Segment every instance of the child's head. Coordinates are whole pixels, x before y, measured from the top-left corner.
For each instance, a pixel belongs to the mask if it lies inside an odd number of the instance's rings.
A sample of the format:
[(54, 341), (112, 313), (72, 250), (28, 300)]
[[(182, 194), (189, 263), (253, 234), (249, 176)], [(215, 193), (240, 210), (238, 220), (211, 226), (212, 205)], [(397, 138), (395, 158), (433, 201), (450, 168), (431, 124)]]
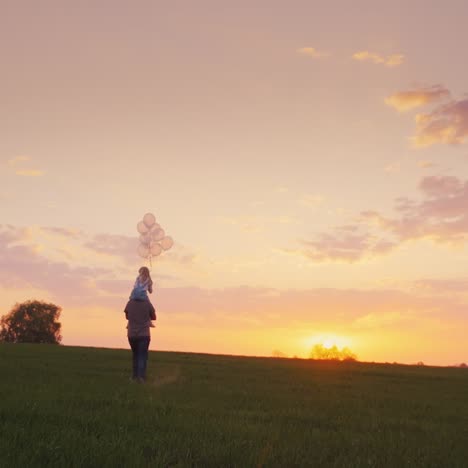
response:
[(139, 275), (145, 278), (149, 278), (150, 277), (150, 273), (148, 268), (144, 266), (139, 269)]

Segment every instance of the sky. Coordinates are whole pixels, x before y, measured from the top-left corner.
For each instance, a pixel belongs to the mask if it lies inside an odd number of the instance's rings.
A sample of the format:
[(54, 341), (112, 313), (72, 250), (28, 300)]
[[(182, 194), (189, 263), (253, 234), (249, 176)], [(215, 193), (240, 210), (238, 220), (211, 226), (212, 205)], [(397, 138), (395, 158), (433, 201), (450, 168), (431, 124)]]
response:
[(136, 224), (150, 211), (175, 244), (152, 262), (153, 302), (159, 314), (150, 349), (270, 356), (274, 354), (308, 357), (314, 344), (349, 348), (363, 361), (452, 365), (468, 361), (468, 342), (464, 334), (468, 323), (468, 91), (466, 54), (468, 5), (464, 0), (430, 1), (310, 1), (240, 0), (236, 2), (120, 0), (44, 1), (0, 0), (0, 280), (0, 314), (6, 314), (16, 303), (34, 299), (60, 304), (63, 344), (128, 348), (123, 310), (140, 265), (149, 263), (136, 254), (139, 241)]

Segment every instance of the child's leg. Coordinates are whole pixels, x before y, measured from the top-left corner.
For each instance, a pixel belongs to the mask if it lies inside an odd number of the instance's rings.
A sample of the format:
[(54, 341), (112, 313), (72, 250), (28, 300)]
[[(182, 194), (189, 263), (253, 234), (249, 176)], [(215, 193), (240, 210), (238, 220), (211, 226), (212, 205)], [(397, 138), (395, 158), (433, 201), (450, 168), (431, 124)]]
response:
[(134, 289), (130, 297), (133, 300), (140, 301), (144, 301), (148, 299), (145, 291), (141, 291), (136, 289)]
[[(149, 322), (149, 326), (153, 328), (155, 327), (154, 323), (150, 320)], [(146, 301), (151, 304), (151, 302), (147, 294), (146, 296)]]

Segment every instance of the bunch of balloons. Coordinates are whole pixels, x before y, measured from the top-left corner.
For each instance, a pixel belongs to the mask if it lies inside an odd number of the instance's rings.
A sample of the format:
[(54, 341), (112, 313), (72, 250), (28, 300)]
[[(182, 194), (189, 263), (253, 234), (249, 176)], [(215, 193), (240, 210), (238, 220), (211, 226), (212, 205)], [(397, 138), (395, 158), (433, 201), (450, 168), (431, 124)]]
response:
[(142, 257), (149, 260), (151, 266), (152, 262), (152, 258), (159, 256), (162, 252), (170, 249), (173, 245), (173, 240), (170, 236), (166, 236), (165, 232), (157, 222), (155, 216), (151, 213), (146, 213), (141, 221), (137, 225), (137, 230), (140, 235), (140, 243), (138, 247), (138, 254)]

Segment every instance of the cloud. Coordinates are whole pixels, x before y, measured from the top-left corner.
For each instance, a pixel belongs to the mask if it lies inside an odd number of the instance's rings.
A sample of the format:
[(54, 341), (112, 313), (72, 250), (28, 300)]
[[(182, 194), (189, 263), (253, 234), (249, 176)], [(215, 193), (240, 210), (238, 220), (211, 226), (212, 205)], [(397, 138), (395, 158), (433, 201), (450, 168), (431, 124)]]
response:
[(322, 58), (330, 56), (330, 53), (326, 52), (320, 51), (312, 47), (305, 47), (297, 49), (297, 50), (299, 54), (308, 56), (314, 58)]
[(420, 190), (426, 195), (431, 198), (453, 197), (459, 195), (463, 192), (464, 186), (466, 186), (466, 182), (464, 183), (459, 179), (453, 176), (430, 176), (422, 179), (419, 185)]
[(324, 201), (325, 201), (324, 197), (320, 195), (304, 194), (298, 201), (300, 204), (311, 208), (316, 208), (322, 205), (323, 205)]
[(18, 165), (20, 163), (26, 162), (31, 160), (31, 158), (26, 156), (18, 156), (8, 160), (8, 165), (12, 167), (14, 167)]
[(137, 254), (138, 240), (136, 237), (110, 234), (96, 234), (98, 235), (91, 236), (82, 244), (87, 248), (97, 253), (111, 256), (118, 257), (125, 261), (134, 260)]
[(445, 243), (450, 244), (464, 242), (468, 237), (468, 215), (466, 208), (468, 201), (468, 181), (464, 181), (452, 176), (430, 176), (422, 179), (418, 187), (426, 198), (419, 202), (408, 199), (400, 199), (396, 207), (397, 211), (401, 213), (401, 217), (396, 219), (386, 219), (381, 217), (383, 228), (397, 236), (402, 241), (427, 238), (439, 243)]
[(5, 245), (24, 240), (27, 232), (27, 228), (20, 228), (10, 225), (0, 225), (0, 243)]
[[(138, 259), (133, 249), (125, 251), (125, 246), (133, 242), (137, 244), (138, 240), (115, 235), (90, 235), (80, 230), (50, 227), (34, 227), (22, 228), (9, 225), (0, 225), (0, 286), (11, 291), (40, 291), (47, 297), (65, 307), (84, 307), (97, 306), (111, 308), (121, 308), (127, 298), (137, 273)], [(187, 265), (192, 261), (186, 257), (190, 254), (188, 249), (175, 253), (183, 258), (166, 258), (165, 262), (174, 265), (180, 264)], [(179, 280), (175, 276), (157, 273), (155, 282)]]
[(259, 217), (251, 216), (233, 217), (222, 216), (217, 219), (224, 224), (229, 224), (233, 226), (237, 226), (241, 231), (248, 233), (257, 233), (263, 230), (264, 226)]
[(384, 57), (378, 54), (367, 51), (360, 51), (353, 54), (352, 58), (358, 61), (369, 61), (375, 64), (381, 64), (388, 67), (394, 67), (398, 66), (402, 64), (404, 60), (404, 55), (400, 54), (395, 54)]
[(102, 275), (111, 275), (112, 270), (99, 267), (72, 266), (64, 262), (52, 261), (46, 257), (36, 243), (31, 243), (28, 230), (24, 228), (16, 228), (12, 226), (0, 226), (0, 279), (2, 286), (12, 289), (27, 289), (42, 290), (47, 292), (61, 301), (72, 302), (77, 299), (88, 297), (97, 298), (98, 292), (93, 285), (94, 280)]
[(39, 177), (44, 175), (46, 173), (45, 172), (41, 170), (31, 169), (27, 169), (25, 170), (19, 170), (15, 171), (16, 175), (28, 177)]
[(336, 227), (329, 232), (321, 233), (310, 240), (304, 240), (300, 242), (302, 248), (295, 252), (315, 262), (339, 262), (352, 263), (389, 253), (406, 241), (428, 239), (441, 244), (457, 245), (468, 241), (468, 181), (463, 181), (453, 176), (427, 176), (421, 180), (418, 187), (422, 195), (422, 200), (415, 200), (405, 197), (395, 199), (394, 206), (395, 216), (389, 217), (372, 210), (362, 211), (354, 224)]
[(418, 161), (418, 166), (423, 169), (426, 169), (437, 166), (433, 162), (425, 160), (422, 160)]
[(426, 147), (437, 143), (442, 144), (458, 145), (465, 142), (468, 137), (468, 98), (460, 100), (455, 100), (440, 106), (431, 112), (416, 115), (416, 135), (412, 138), (413, 142), (416, 147)]
[(14, 170), (16, 175), (20, 176), (29, 177), (39, 177), (44, 175), (46, 173), (43, 170), (24, 167), (24, 163), (31, 161), (31, 158), (26, 156), (18, 156), (11, 159), (7, 162), (8, 166)]
[(394, 162), (396, 163), (392, 163), (386, 166), (385, 165), (384, 171), (389, 173), (393, 173), (400, 172), (401, 170), (401, 163), (399, 162)]
[[(350, 226), (345, 230), (339, 227), (332, 233), (322, 233), (312, 240), (303, 240), (301, 243), (304, 248), (300, 250), (300, 254), (315, 262), (330, 262), (353, 263), (361, 260), (365, 258), (369, 258), (387, 253), (397, 246), (394, 242), (380, 238), (368, 232), (351, 232)], [(359, 231), (359, 226), (355, 226), (355, 230)]]
[(78, 239), (83, 237), (84, 233), (78, 229), (71, 228), (53, 227), (41, 227), (40, 230), (45, 233), (47, 233), (53, 235), (58, 235), (63, 237), (68, 238)]
[[(136, 255), (137, 237), (108, 234), (89, 234), (81, 230), (57, 227), (18, 227), (10, 225), (0, 225), (0, 285), (13, 290), (31, 290), (42, 291), (53, 299), (69, 306), (93, 305), (116, 306), (126, 298), (134, 279), (138, 267), (143, 260)], [(165, 263), (168, 274), (158, 274), (154, 281), (175, 284), (181, 279), (175, 276), (179, 268), (186, 269), (194, 264), (196, 257), (191, 250), (176, 244), (171, 250), (158, 257), (157, 261)]]
[(437, 279), (422, 279), (414, 281), (413, 288), (421, 292), (427, 292), (431, 294), (444, 294), (451, 295), (458, 294), (465, 295), (468, 290), (468, 279), (454, 279), (456, 278), (448, 279), (439, 278)]
[(394, 108), (401, 112), (403, 112), (438, 101), (449, 98), (450, 94), (449, 90), (441, 85), (436, 85), (428, 87), (424, 87), (411, 90), (398, 92), (386, 98), (385, 99), (385, 103), (389, 106)]
[[(411, 138), (412, 142), (415, 147), (426, 147), (436, 144), (443, 144), (456, 145), (464, 143), (468, 136), (468, 97), (463, 99), (457, 100), (452, 100), (446, 103), (438, 105), (436, 108), (429, 112), (417, 114), (415, 118), (416, 126), (416, 130), (415, 135)], [(434, 86), (399, 92), (385, 99), (386, 104), (402, 112), (410, 110), (431, 103), (450, 98), (450, 91), (441, 85), (434, 85)]]
[(401, 241), (428, 238), (441, 243), (451, 243), (466, 239), (468, 235), (468, 215), (466, 208), (468, 201), (468, 181), (464, 181), (452, 176), (427, 176), (420, 181), (419, 188), (425, 198), (419, 202), (405, 198), (397, 199), (396, 209), (402, 216), (398, 219), (386, 219), (381, 216), (381, 224), (383, 228), (397, 235)]
[(235, 226), (241, 231), (249, 234), (263, 232), (277, 225), (295, 224), (299, 222), (297, 218), (286, 216), (271, 217), (250, 215), (236, 217), (220, 216), (216, 219), (221, 223)]
[(392, 326), (400, 326), (410, 321), (414, 318), (414, 314), (404, 309), (400, 311), (391, 311), (382, 313), (374, 312), (359, 317), (351, 323), (353, 328), (362, 329), (376, 329), (383, 328), (387, 329)]
[(177, 246), (164, 254), (158, 261), (164, 262), (168, 262), (182, 266), (191, 266), (198, 262), (200, 258), (199, 254), (194, 253), (189, 249), (179, 245)]

